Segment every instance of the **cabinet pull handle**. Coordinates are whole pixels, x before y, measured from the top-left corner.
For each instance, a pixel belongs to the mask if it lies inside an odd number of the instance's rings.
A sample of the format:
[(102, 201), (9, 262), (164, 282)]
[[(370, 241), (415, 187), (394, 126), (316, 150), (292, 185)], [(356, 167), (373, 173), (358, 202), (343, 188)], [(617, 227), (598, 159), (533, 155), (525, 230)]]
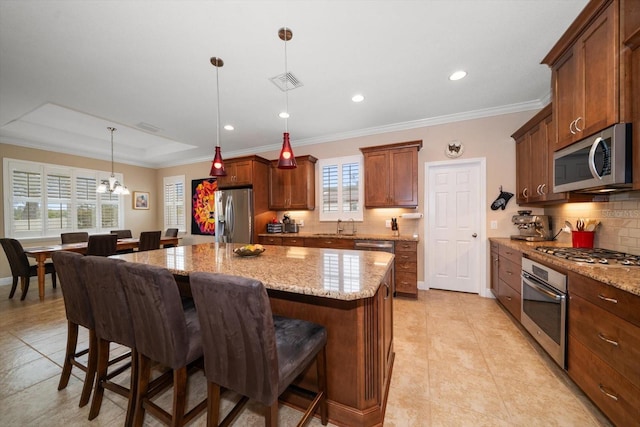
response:
[(618, 396), (615, 395), (615, 394), (608, 392), (602, 384), (599, 384), (599, 387), (600, 391), (608, 397), (614, 400), (614, 401), (618, 401)]
[(542, 183), (540, 189), (541, 189), (541, 193), (539, 194), (543, 195), (546, 195), (545, 189), (546, 185), (546, 183)]
[(390, 289), (389, 285), (385, 282), (383, 284), (386, 288), (386, 294), (384, 298), (385, 300), (389, 298), (390, 294)]
[(583, 120), (583, 117), (579, 117), (575, 120), (575, 124), (574, 127), (576, 130), (576, 132), (581, 132), (585, 129), (583, 128), (579, 128), (578, 126), (578, 122), (581, 120)]
[(598, 294), (598, 298), (600, 298), (602, 300), (616, 304), (618, 303), (618, 300), (613, 298), (609, 298), (602, 295), (603, 294)]
[(510, 271), (506, 271), (506, 272), (508, 275), (512, 275), (514, 274)]
[(601, 333), (599, 331), (598, 336), (599, 338), (604, 341), (612, 345), (617, 347), (619, 344), (618, 342), (607, 338)]
[(528, 189), (529, 188), (525, 187), (522, 192), (523, 197), (526, 198), (528, 197)]
[(577, 119), (573, 121), (572, 121), (569, 126), (570, 133), (574, 135), (577, 133), (577, 130), (574, 131), (574, 126), (576, 123)]
[(512, 301), (512, 298), (510, 296), (506, 296), (506, 298), (508, 301)]

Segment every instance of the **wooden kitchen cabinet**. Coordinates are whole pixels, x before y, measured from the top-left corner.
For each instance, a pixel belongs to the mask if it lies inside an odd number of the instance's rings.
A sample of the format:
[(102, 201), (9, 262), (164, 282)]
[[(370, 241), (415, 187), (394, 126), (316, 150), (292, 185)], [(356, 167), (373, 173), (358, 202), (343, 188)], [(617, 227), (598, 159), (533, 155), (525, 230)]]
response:
[(550, 103), (539, 112), (512, 135), (516, 142), (516, 201), (519, 205), (544, 204), (548, 202), (556, 202), (566, 199), (566, 193), (553, 193), (553, 151), (555, 147), (552, 108)]
[(634, 425), (640, 418), (640, 366), (638, 362), (640, 355), (640, 296), (635, 295), (573, 272), (568, 272), (568, 288), (570, 299), (568, 306), (568, 374), (609, 418), (617, 425)]
[(395, 286), (396, 294), (400, 296), (405, 296), (413, 298), (417, 298), (418, 294), (417, 283), (417, 242), (411, 241), (397, 241), (395, 244), (395, 258), (394, 262), (395, 274)]
[(280, 246), (283, 245), (283, 238), (279, 236), (259, 236), (258, 242), (263, 245), (276, 245)]
[(296, 157), (297, 168), (293, 169), (277, 169), (277, 159), (271, 162), (269, 177), (269, 208), (273, 210), (311, 210), (315, 209), (315, 164), (317, 160), (315, 157), (309, 155)]
[(499, 279), (499, 244), (495, 242), (491, 241), (490, 244), (490, 257), (491, 261), (490, 272), (490, 288), (493, 294), (496, 298), (498, 297)]
[(364, 157), (364, 180), (365, 208), (404, 207), (414, 208), (418, 206), (418, 152), (422, 146), (422, 140), (371, 147), (360, 147)]
[(625, 64), (628, 69), (625, 74), (628, 78), (627, 82), (630, 95), (630, 102), (632, 129), (632, 154), (633, 170), (632, 174), (633, 178), (633, 189), (640, 190), (640, 9), (637, 0), (623, 0), (623, 26), (624, 48), (622, 54)]
[[(514, 317), (520, 322), (521, 318), (521, 289), (520, 281), (522, 253), (507, 246), (492, 242), (492, 249), (491, 282), (492, 291), (498, 300), (510, 313)], [(497, 253), (497, 263), (493, 258)]]
[[(268, 171), (269, 161), (258, 156), (248, 156), (224, 160), (227, 176), (222, 176), (217, 178), (219, 189), (250, 186), (259, 180), (264, 180), (268, 178), (264, 171)], [(255, 169), (261, 169), (259, 172)]]
[(555, 123), (555, 151), (591, 135), (624, 119), (619, 112), (624, 102), (620, 88), (620, 50), (618, 1), (604, 0), (594, 1), (589, 3), (543, 60), (542, 63), (549, 65), (552, 71), (552, 87), (553, 115)]
[(321, 237), (315, 238), (308, 237), (304, 239), (304, 247), (323, 248), (343, 249), (347, 249), (354, 250), (354, 240), (350, 239), (334, 238)]

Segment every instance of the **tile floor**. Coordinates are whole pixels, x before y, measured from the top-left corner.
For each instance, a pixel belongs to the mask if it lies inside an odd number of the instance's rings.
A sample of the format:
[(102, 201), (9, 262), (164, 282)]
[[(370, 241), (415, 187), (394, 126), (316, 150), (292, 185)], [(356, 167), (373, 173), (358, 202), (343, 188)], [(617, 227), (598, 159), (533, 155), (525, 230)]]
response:
[[(418, 300), (396, 299), (394, 313), (396, 355), (384, 426), (610, 426), (608, 422), (570, 381), (493, 300), (467, 294), (432, 290), (420, 291)], [(82, 381), (74, 376), (65, 390), (57, 390), (66, 339), (66, 319), (60, 290), (53, 291), (47, 282), (47, 299), (42, 303), (38, 301), (37, 288), (31, 289), (26, 301), (8, 300), (9, 286), (0, 286), (0, 426), (107, 426), (123, 424), (126, 401), (119, 396), (106, 391), (100, 415), (90, 424), (87, 420), (89, 405), (78, 409)], [(237, 426), (264, 425), (254, 404), (235, 422)], [(283, 405), (280, 414), (280, 425), (285, 426), (296, 425), (299, 413)], [(190, 395), (194, 401), (207, 395), (202, 375), (193, 380)], [(196, 426), (207, 425), (204, 413), (191, 423)], [(159, 425), (154, 420), (146, 417), (145, 425)], [(321, 426), (316, 418), (309, 425)], [(171, 402), (168, 394), (164, 401)]]

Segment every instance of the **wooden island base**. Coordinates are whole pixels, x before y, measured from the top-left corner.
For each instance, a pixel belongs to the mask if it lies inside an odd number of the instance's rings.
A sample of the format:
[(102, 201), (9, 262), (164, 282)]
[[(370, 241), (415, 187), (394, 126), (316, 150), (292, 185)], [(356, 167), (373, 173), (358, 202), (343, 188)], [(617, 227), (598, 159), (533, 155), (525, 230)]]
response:
[[(350, 301), (340, 300), (268, 290), (274, 314), (306, 320), (324, 325), (328, 332), (327, 351), (327, 394), (329, 419), (333, 424), (345, 426), (382, 426), (384, 417), (394, 358), (393, 343), (393, 299), (388, 285), (389, 279), (388, 274), (374, 297)], [(313, 390), (316, 383), (316, 367), (312, 365), (297, 385)], [(285, 392), (280, 398), (284, 402), (300, 408), (306, 407), (309, 403), (298, 395), (291, 392)]]

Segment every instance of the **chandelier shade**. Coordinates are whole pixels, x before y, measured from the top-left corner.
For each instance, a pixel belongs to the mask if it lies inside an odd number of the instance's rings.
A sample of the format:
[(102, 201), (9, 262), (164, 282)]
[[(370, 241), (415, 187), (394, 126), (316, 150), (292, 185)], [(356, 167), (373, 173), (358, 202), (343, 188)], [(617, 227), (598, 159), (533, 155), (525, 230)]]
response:
[(113, 127), (107, 127), (111, 134), (111, 176), (106, 180), (102, 179), (96, 190), (97, 193), (112, 193), (118, 195), (129, 195), (130, 193), (127, 187), (120, 183), (116, 178), (114, 172), (114, 164), (113, 155), (114, 149), (113, 138), (113, 134), (117, 129)]
[(212, 57), (210, 60), (211, 64), (216, 68), (216, 85), (217, 107), (217, 125), (216, 142), (215, 153), (210, 172), (210, 176), (226, 176), (226, 172), (223, 159), (221, 155), (220, 140), (220, 107), (219, 84), (218, 69), (224, 65), (224, 61), (220, 58), (216, 57)]

